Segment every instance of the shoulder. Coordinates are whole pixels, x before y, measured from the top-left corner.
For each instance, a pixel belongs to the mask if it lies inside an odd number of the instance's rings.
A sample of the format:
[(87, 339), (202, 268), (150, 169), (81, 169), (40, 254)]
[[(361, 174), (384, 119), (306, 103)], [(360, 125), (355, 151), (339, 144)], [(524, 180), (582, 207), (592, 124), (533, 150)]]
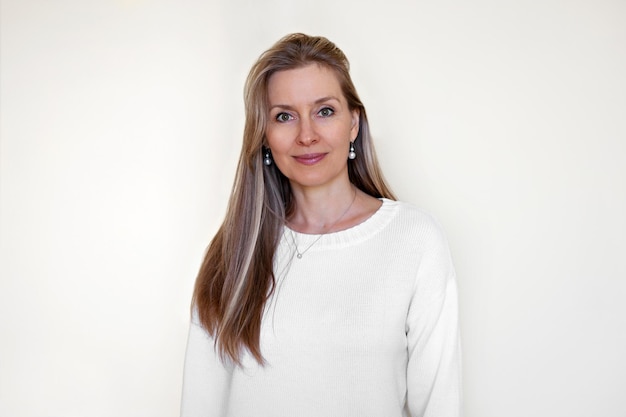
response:
[(432, 300), (442, 300), (448, 290), (454, 288), (456, 276), (451, 253), (444, 229), (436, 218), (428, 212), (409, 203), (401, 202), (392, 202), (396, 207), (396, 215), (394, 219), (398, 233), (398, 238), (404, 240), (404, 246), (410, 249), (416, 270), (414, 285), (414, 293), (419, 299), (418, 305), (431, 305)]
[(393, 213), (389, 226), (392, 232), (398, 234), (399, 239), (401, 237), (412, 240), (425, 250), (446, 247), (447, 243), (444, 230), (438, 220), (430, 213), (410, 203), (383, 199), (383, 207), (389, 209), (390, 214)]
[(394, 209), (398, 217), (405, 220), (431, 226), (438, 226), (438, 222), (433, 215), (421, 208), (411, 203), (395, 200), (382, 199), (384, 205)]

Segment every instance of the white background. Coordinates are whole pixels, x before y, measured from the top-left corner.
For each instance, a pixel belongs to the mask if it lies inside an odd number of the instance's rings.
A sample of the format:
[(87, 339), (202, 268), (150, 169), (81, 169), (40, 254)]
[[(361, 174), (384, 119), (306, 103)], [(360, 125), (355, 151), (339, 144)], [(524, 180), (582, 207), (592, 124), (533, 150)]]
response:
[(189, 303), (194, 279), (206, 246), (222, 219), (240, 146), (243, 120), (242, 90), (245, 77), (256, 56), (284, 34), (295, 31), (325, 35), (338, 44), (351, 60), (354, 80), (366, 106), (384, 171), (399, 196), (434, 213), (447, 230), (460, 279), (466, 417), (587, 416), (626, 416), (626, 102), (626, 3), (620, 0), (466, 1), (293, 1), (7, 0), (1, 1), (0, 74), (1, 145), (0, 208), (0, 416), (13, 417), (176, 416), (178, 412)]

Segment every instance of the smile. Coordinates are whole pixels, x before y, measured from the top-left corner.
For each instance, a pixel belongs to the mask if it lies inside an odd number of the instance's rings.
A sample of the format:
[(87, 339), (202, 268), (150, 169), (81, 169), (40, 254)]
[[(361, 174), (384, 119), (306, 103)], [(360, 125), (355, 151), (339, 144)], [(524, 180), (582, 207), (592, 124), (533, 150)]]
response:
[(312, 154), (306, 154), (292, 157), (296, 160), (296, 161), (302, 164), (307, 165), (313, 165), (321, 161), (327, 155), (324, 153), (314, 153)]

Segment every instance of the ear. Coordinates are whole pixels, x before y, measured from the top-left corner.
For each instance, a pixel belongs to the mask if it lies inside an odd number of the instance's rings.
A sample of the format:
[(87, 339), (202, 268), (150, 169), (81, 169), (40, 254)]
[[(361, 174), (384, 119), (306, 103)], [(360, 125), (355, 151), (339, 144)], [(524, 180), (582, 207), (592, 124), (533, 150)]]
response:
[(351, 111), (351, 129), (350, 133), (351, 141), (354, 141), (358, 135), (359, 131), (359, 125), (360, 113), (358, 109), (356, 109)]

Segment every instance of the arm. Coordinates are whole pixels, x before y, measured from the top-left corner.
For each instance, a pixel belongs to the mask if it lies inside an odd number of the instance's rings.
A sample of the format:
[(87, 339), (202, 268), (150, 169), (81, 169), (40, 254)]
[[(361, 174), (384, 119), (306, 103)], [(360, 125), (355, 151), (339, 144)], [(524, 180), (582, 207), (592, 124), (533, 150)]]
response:
[(224, 366), (216, 352), (213, 339), (197, 321), (195, 315), (190, 324), (184, 367), (183, 387), (181, 405), (181, 417), (223, 417), (226, 412), (231, 375), (231, 371), (228, 367)]
[(461, 357), (458, 318), (458, 300), (455, 274), (447, 244), (441, 230), (436, 230), (433, 247), (425, 253), (419, 268), (414, 292), (407, 318), (408, 363), (407, 368), (407, 404), (411, 417), (458, 417), (462, 416), (461, 393)]

